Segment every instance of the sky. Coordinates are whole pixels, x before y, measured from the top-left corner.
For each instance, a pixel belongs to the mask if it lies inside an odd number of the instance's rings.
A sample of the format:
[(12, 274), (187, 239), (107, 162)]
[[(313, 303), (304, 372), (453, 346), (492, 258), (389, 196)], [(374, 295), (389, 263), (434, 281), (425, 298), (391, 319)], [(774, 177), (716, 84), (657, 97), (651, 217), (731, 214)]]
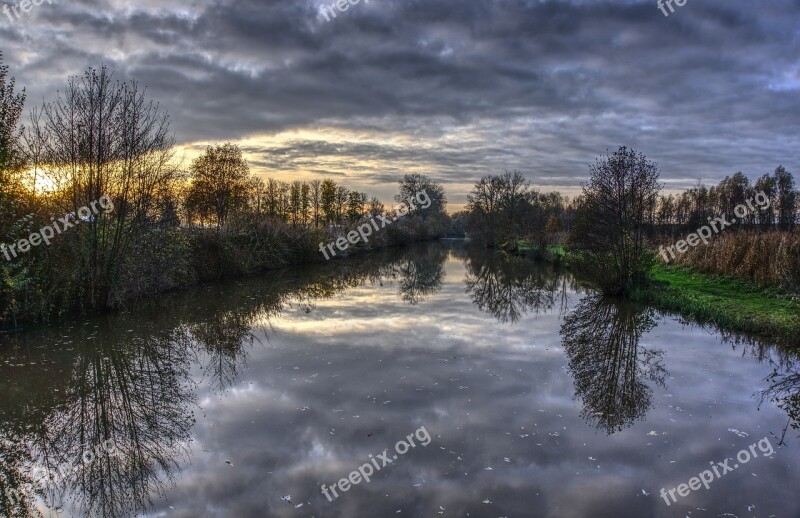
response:
[[(29, 108), (50, 100), (71, 75), (80, 75), (88, 67), (109, 66), (119, 80), (136, 79), (170, 116), (179, 156), (188, 162), (210, 144), (232, 141), (242, 147), (254, 174), (284, 180), (329, 178), (389, 201), (403, 173), (423, 173), (445, 184), (452, 211), (461, 208), (472, 185), (482, 176), (518, 170), (538, 189), (576, 195), (598, 156), (627, 144), (658, 163), (666, 190), (683, 190), (701, 181), (710, 185), (739, 170), (754, 179), (781, 164), (800, 176), (800, 0), (689, 0), (666, 17), (653, 0), (357, 0), (328, 21), (321, 12), (334, 0), (138, 1), (46, 0), (15, 17), (11, 8), (0, 13), (0, 47), (18, 85), (26, 87)], [(18, 2), (2, 0), (9, 8)]]

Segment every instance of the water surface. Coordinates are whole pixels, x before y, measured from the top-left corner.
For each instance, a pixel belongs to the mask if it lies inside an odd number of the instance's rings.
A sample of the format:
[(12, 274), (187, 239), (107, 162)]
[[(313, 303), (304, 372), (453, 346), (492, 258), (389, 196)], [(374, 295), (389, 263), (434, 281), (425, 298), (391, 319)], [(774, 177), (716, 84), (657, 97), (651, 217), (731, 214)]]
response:
[[(30, 496), (17, 510), (39, 508), (45, 516), (294, 517), (421, 516), (523, 517), (800, 516), (797, 425), (800, 405), (800, 365), (795, 355), (746, 338), (692, 325), (648, 308), (599, 298), (550, 266), (445, 241), (204, 287), (143, 304), (120, 313), (0, 336), (0, 482)], [(417, 445), (329, 503), (319, 486), (329, 486), (423, 427), (431, 442)], [(667, 506), (659, 491), (672, 489), (766, 437), (774, 453), (767, 458), (759, 448), (749, 462)], [(85, 462), (80, 459), (104, 440), (112, 440), (116, 449)], [(66, 475), (43, 484), (44, 467), (52, 474), (59, 465)]]

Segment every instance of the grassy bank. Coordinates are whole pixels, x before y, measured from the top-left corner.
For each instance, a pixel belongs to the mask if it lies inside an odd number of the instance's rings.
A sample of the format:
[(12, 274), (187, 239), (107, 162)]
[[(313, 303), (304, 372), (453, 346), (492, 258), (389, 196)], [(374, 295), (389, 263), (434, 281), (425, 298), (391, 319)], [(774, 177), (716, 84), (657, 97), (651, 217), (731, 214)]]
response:
[[(732, 276), (719, 276), (679, 267), (670, 267), (659, 264), (652, 268), (650, 284), (631, 293), (630, 298), (668, 312), (672, 312), (702, 324), (712, 324), (724, 330), (753, 334), (780, 343), (793, 346), (800, 346), (800, 303), (795, 301), (777, 288), (769, 288)], [(523, 241), (519, 243), (518, 254), (556, 262), (569, 266), (569, 255), (562, 246), (550, 245), (544, 253)]]
[(638, 290), (631, 294), (632, 299), (647, 303), (664, 310), (676, 312), (700, 323), (710, 323), (725, 329), (755, 334), (784, 344), (797, 345), (800, 334), (800, 303), (793, 301), (775, 289), (762, 287), (734, 277), (718, 276), (695, 272), (687, 269), (658, 265), (653, 268), (650, 286)]
[(562, 263), (566, 257), (566, 252), (563, 246), (559, 245), (548, 245), (543, 249), (539, 246), (530, 243), (525, 241), (518, 241), (514, 252), (518, 255), (546, 261), (558, 264)]

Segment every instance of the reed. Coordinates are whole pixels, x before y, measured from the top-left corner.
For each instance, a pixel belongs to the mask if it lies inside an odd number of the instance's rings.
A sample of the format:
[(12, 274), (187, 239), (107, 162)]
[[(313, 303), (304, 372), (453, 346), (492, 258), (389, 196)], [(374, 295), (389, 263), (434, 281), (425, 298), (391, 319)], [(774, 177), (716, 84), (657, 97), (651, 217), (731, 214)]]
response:
[(754, 232), (748, 231), (730, 232), (718, 235), (706, 245), (693, 247), (686, 253), (679, 256), (674, 262), (678, 265), (709, 274), (734, 276), (764, 286), (778, 287), (795, 296), (800, 296), (800, 228), (793, 231)]

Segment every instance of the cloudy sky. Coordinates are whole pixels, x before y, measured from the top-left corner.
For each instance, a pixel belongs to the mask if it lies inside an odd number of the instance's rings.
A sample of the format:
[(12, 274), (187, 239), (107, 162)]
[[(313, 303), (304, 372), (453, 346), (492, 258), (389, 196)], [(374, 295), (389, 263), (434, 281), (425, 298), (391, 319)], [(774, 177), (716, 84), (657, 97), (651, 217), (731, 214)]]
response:
[(50, 99), (69, 77), (91, 66), (108, 65), (119, 79), (137, 78), (170, 114), (180, 153), (189, 159), (211, 142), (234, 141), (244, 148), (254, 173), (288, 180), (328, 177), (388, 200), (403, 172), (423, 172), (445, 183), (453, 209), (461, 205), (472, 184), (479, 176), (517, 169), (539, 188), (574, 194), (587, 174), (587, 165), (607, 149), (631, 145), (659, 163), (667, 189), (683, 189), (701, 180), (709, 184), (740, 169), (752, 178), (782, 164), (800, 174), (800, 0), (690, 0), (666, 18), (652, 0), (364, 0), (327, 22), (320, 11), (334, 0), (139, 1), (49, 0), (16, 18), (12, 14), (0, 16), (0, 48), (18, 83), (27, 87), (29, 107)]

